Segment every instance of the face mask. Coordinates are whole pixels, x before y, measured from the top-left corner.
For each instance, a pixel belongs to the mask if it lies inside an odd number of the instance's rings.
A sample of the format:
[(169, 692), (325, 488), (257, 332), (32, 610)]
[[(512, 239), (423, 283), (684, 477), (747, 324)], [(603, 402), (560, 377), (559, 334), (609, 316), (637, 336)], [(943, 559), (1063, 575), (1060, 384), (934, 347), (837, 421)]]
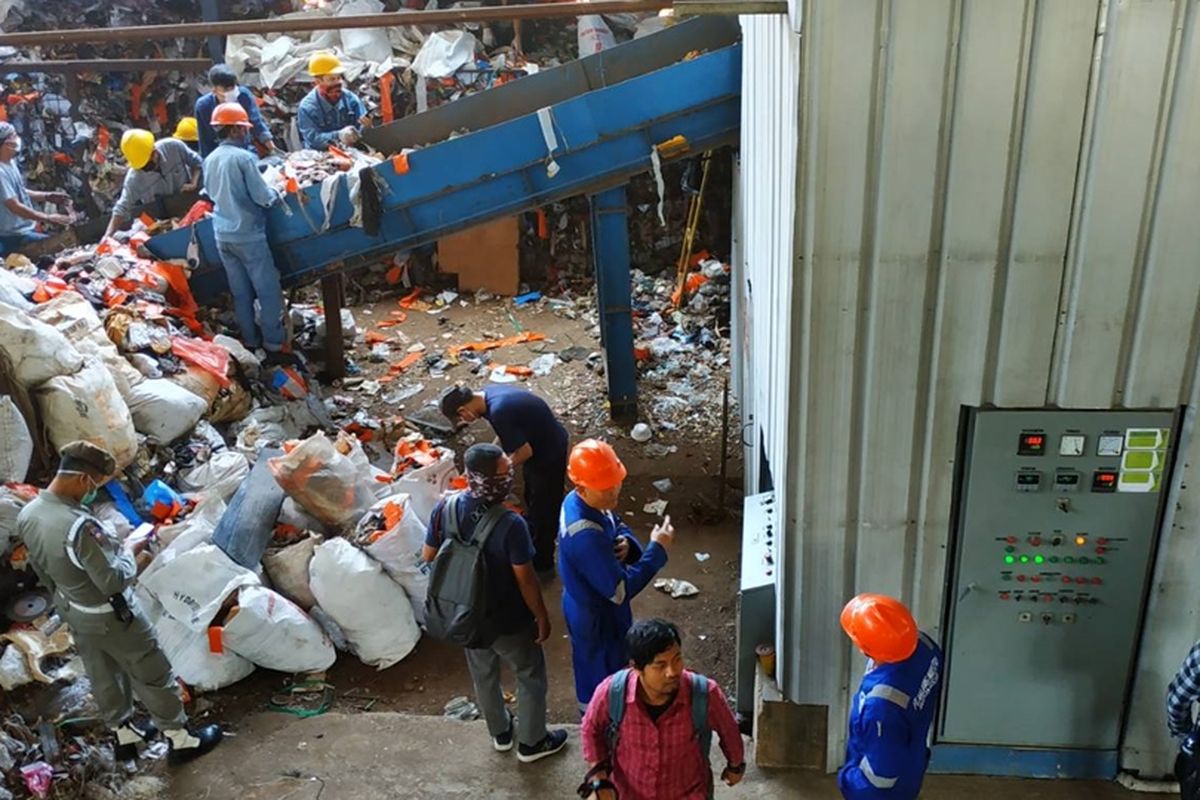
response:
[(505, 500), (511, 490), (515, 477), (511, 471), (503, 475), (487, 476), (467, 471), (469, 493), (474, 496), (480, 498), (489, 503), (497, 503)]
[(16, 136), (14, 139), (15, 152), (19, 154), (22, 150), (23, 144), (22, 140), (20, 136)]
[(81, 505), (85, 506), (91, 506), (98, 496), (98, 488), (94, 487), (83, 496), (80, 501)]
[(232, 89), (226, 90), (214, 90), (214, 94), (221, 103), (236, 102), (238, 93), (236, 88)]

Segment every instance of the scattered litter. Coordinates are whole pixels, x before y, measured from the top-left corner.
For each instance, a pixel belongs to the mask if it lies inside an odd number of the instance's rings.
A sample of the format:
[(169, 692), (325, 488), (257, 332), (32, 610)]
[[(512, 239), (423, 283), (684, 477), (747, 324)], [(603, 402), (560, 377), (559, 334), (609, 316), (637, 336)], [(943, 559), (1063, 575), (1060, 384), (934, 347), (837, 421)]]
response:
[(532, 370), (534, 375), (541, 377), (549, 375), (554, 367), (558, 362), (558, 357), (552, 353), (546, 353), (536, 358), (530, 362), (529, 366)]
[(680, 579), (668, 578), (670, 579), (657, 579), (654, 583), (655, 588), (668, 594), (673, 598), (678, 598), (696, 595), (700, 592), (695, 585), (687, 581)]
[(694, 555), (697, 561), (704, 562), (710, 559), (710, 554), (706, 552), (695, 552)]
[(425, 387), (422, 383), (412, 384), (399, 387), (395, 390), (383, 396), (381, 400), (390, 405), (395, 405), (415, 396), (423, 391)]
[(668, 501), (663, 499), (660, 499), (647, 503), (643, 507), (643, 512), (661, 517), (663, 516), (668, 505)]
[(479, 709), (474, 702), (470, 701), (466, 696), (458, 696), (445, 703), (443, 717), (465, 721), (470, 721), (479, 719), (481, 715)]
[(665, 493), (670, 492), (673, 488), (673, 483), (668, 477), (663, 479), (654, 481), (652, 485), (655, 489), (661, 493)]
[(513, 298), (513, 304), (518, 307), (522, 307), (529, 304), (539, 301), (542, 297), (542, 293), (538, 291), (533, 291), (517, 296)]
[(648, 442), (652, 437), (652, 431), (649, 425), (645, 423), (637, 423), (631, 430), (631, 437), (635, 442), (642, 443)]
[(26, 787), (36, 798), (44, 798), (48, 797), (53, 778), (53, 768), (44, 761), (38, 761), (21, 767), (20, 772)]
[(678, 447), (674, 445), (666, 445), (654, 443), (646, 445), (643, 452), (647, 457), (654, 458), (661, 458), (677, 452)]

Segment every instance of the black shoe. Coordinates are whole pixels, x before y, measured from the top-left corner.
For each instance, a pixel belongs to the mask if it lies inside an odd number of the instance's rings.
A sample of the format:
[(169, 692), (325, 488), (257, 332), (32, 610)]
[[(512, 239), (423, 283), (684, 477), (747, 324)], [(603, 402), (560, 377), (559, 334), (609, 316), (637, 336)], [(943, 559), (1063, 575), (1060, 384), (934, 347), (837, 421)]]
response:
[(511, 750), (513, 746), (514, 736), (514, 716), (510, 713), (508, 714), (509, 724), (508, 729), (502, 734), (493, 737), (493, 747), (498, 752), (506, 752)]
[(264, 362), (267, 367), (274, 367), (278, 366), (299, 368), (301, 366), (301, 362), (294, 353), (279, 351), (266, 351)]
[(530, 763), (555, 754), (563, 750), (567, 742), (568, 734), (566, 730), (558, 730), (550, 731), (544, 739), (536, 745), (530, 746), (523, 744), (518, 744), (518, 760), (523, 763)]
[(218, 745), (224, 736), (220, 726), (213, 724), (193, 729), (189, 728), (178, 729), (166, 732), (165, 737), (170, 747), (168, 758), (170, 764), (179, 764), (209, 752)]
[(156, 726), (150, 721), (140, 723), (130, 719), (125, 722), (114, 731), (117, 741), (114, 750), (114, 755), (118, 760), (125, 761), (136, 759), (139, 754), (140, 746), (157, 737), (159, 732)]

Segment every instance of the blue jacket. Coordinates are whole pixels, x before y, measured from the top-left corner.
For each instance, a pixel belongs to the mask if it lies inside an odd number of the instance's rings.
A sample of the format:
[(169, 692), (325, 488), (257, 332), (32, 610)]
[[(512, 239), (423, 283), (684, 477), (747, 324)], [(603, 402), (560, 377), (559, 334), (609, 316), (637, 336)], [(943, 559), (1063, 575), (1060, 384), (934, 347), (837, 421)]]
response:
[(350, 91), (344, 90), (337, 103), (330, 105), (314, 87), (300, 102), (298, 110), (297, 124), (302, 143), (305, 148), (315, 150), (323, 150), (337, 143), (338, 132), (349, 126), (361, 131), (361, 120), (367, 116), (367, 111), (360, 99)]
[(239, 145), (226, 140), (205, 159), (203, 170), (204, 188), (214, 203), (213, 220), (214, 237), (219, 241), (234, 242), (246, 242), (265, 238), (267, 211), (280, 196), (267, 185), (257, 167), (258, 158)]
[[(213, 112), (218, 104), (216, 97), (210, 92), (203, 95), (196, 101), (194, 112), (197, 123), (198, 140), (200, 156), (204, 159), (217, 148), (218, 142), (215, 132), (210, 123)], [(252, 137), (246, 140), (245, 147), (251, 150), (255, 141), (264, 143), (272, 141), (273, 137), (260, 111), (254, 96), (245, 86), (238, 86), (237, 102), (246, 110), (252, 126)]]
[(846, 760), (838, 775), (839, 787), (845, 800), (914, 800), (918, 797), (928, 761), (928, 734), (936, 713), (943, 665), (942, 652), (928, 635), (921, 634), (917, 649), (912, 656), (903, 662), (888, 664), (870, 664), (851, 707)]

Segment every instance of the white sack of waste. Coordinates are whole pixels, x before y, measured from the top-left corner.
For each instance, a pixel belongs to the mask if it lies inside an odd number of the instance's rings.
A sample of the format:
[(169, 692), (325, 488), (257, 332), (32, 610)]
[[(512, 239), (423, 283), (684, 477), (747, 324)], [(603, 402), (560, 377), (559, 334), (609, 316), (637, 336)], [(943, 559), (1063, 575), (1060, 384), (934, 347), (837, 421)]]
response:
[(208, 461), (182, 473), (179, 479), (179, 488), (188, 495), (218, 498), (225, 502), (229, 501), (250, 472), (249, 460), (245, 454), (231, 450), (214, 453)]
[(417, 644), (421, 634), (404, 588), (387, 576), (379, 564), (347, 540), (338, 538), (326, 542), (317, 547), (310, 565), (311, 589), (320, 606), (340, 626), (362, 662), (382, 669), (392, 666), (407, 656)]
[(128, 406), (132, 415), (135, 429), (156, 443), (168, 444), (185, 435), (193, 429), (207, 410), (208, 402), (172, 381), (165, 379), (150, 379), (132, 387), (128, 397)]
[(228, 597), (243, 586), (259, 584), (259, 576), (237, 564), (215, 545), (203, 544), (179, 555), (154, 572), (142, 576), (140, 583), (160, 603), (167, 614), (196, 632), (204, 632)]
[(247, 586), (240, 590), (237, 605), (230, 613), (223, 626), (223, 639), (225, 647), (261, 667), (287, 673), (302, 673), (324, 671), (336, 661), (336, 650), (318, 625), (296, 605), (278, 593), (261, 586)]
[(31, 389), (55, 377), (73, 374), (83, 366), (84, 358), (63, 334), (50, 325), (6, 304), (0, 303), (0, 349), (7, 355), (13, 366), (15, 381), (24, 388)]
[(90, 361), (74, 374), (52, 378), (33, 390), (42, 421), (56, 450), (75, 440), (85, 440), (102, 447), (113, 455), (119, 468), (123, 468), (132, 462), (137, 450), (137, 439), (132, 417), (109, 372), (102, 362)]
[(202, 691), (214, 691), (233, 684), (250, 675), (256, 669), (252, 662), (226, 648), (220, 653), (212, 652), (207, 629), (196, 631), (164, 613), (154, 625), (157, 640), (177, 676), (194, 689)]

